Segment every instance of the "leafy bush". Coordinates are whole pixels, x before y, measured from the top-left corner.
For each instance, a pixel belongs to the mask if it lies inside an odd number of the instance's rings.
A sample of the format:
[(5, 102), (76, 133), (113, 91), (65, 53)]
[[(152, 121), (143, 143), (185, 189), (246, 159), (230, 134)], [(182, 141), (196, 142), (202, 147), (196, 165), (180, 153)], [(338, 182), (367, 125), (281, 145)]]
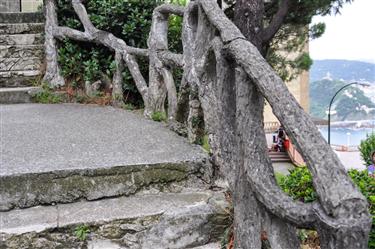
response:
[(362, 159), (364, 160), (367, 166), (373, 164), (370, 153), (373, 151), (375, 151), (375, 133), (373, 133), (366, 138), (366, 139), (361, 141), (359, 148)]
[[(316, 200), (317, 196), (315, 191), (313, 187), (311, 174), (306, 167), (302, 168), (297, 168), (291, 171), (288, 176), (282, 176), (279, 174), (277, 174), (277, 181), (282, 189), (289, 195), (295, 199), (300, 200), (304, 202), (311, 202)], [(372, 229), (370, 233), (369, 246), (370, 249), (375, 249), (375, 178), (369, 177), (367, 170), (362, 171), (354, 170), (355, 169), (347, 171), (349, 175), (355, 184), (366, 198), (369, 204), (369, 209), (372, 216)]]
[(297, 168), (291, 171), (289, 175), (279, 180), (280, 187), (289, 195), (295, 199), (300, 200), (304, 202), (311, 202), (315, 200), (317, 196), (312, 183), (312, 177), (309, 171), (304, 167), (302, 168)]
[(152, 120), (159, 122), (164, 121), (168, 120), (167, 119), (166, 113), (162, 112), (153, 112), (151, 116)]

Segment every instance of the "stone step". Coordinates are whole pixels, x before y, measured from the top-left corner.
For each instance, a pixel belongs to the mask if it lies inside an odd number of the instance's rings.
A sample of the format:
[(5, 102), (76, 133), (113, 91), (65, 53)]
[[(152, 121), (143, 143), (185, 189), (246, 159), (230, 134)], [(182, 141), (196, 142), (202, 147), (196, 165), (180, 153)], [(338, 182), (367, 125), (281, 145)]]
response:
[(43, 33), (44, 31), (44, 23), (18, 23), (14, 24), (8, 23), (9, 24), (0, 23), (0, 35), (5, 35), (24, 34), (36, 34)]
[[(223, 193), (208, 191), (201, 192), (172, 194), (168, 193), (128, 197), (123, 197), (89, 202), (85, 201), (68, 204), (61, 204), (53, 206), (40, 206), (26, 209), (16, 210), (1, 213), (0, 226), (0, 248), (18, 249), (26, 245), (30, 248), (62, 248), (66, 249), (75, 248), (96, 248), (159, 249), (171, 248), (180, 249), (197, 247), (201, 249), (210, 247), (199, 247), (219, 240), (228, 226), (230, 221), (228, 212), (229, 208)], [(75, 233), (79, 229), (84, 232), (84, 236), (79, 239)]]
[(221, 249), (220, 243), (210, 243), (202, 246), (191, 248), (194, 249)]
[[(21, 87), (19, 88), (0, 88), (0, 104), (7, 104), (24, 103), (28, 103), (32, 102), (32, 95), (41, 90), (40, 89), (39, 87)], [(2, 202), (3, 197), (0, 197), (0, 202)], [(2, 203), (0, 205), (1, 206), (4, 204)], [(3, 184), (1, 183), (0, 183), (1, 186)]]
[(5, 13), (0, 13), (0, 23), (40, 23), (44, 22), (44, 14), (40, 12), (22, 12), (24, 13), (18, 12), (9, 12)]
[(44, 56), (44, 52), (43, 45), (0, 45), (0, 63), (2, 62), (1, 61), (6, 59), (25, 58), (38, 58), (40, 61), (43, 56)]
[(25, 105), (3, 105), (0, 109), (2, 120), (2, 164), (0, 170), (0, 210), (9, 210), (13, 208), (24, 208), (43, 204), (64, 203), (74, 202), (82, 199), (91, 200), (117, 196), (129, 196), (142, 193), (177, 192), (208, 188), (212, 177), (212, 166), (209, 162), (207, 154), (198, 146), (193, 146), (159, 123), (147, 120), (138, 115), (116, 108), (80, 105), (52, 105), (29, 104)]
[(36, 80), (41, 77), (41, 72), (38, 70), (33, 70), (31, 71), (16, 71), (0, 72), (0, 88), (24, 87), (28, 87), (33, 85)]
[[(42, 59), (39, 57), (22, 57), (18, 58), (0, 58), (0, 72), (17, 71), (29, 71), (40, 70), (40, 69), (42, 65)], [(22, 53), (22, 51), (19, 52)]]
[(13, 45), (43, 45), (44, 41), (44, 37), (43, 34), (13, 34), (11, 35), (0, 35), (0, 45), (6, 46)]
[(290, 158), (278, 158), (272, 159), (271, 157), (271, 162), (274, 163), (280, 162), (291, 163), (292, 162)]

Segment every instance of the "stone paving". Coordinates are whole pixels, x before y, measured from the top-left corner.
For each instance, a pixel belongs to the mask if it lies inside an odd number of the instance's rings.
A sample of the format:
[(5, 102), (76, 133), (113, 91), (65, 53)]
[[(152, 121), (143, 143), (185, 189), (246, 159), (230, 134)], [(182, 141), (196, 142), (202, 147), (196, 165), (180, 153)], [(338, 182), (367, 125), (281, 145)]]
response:
[(124, 110), (107, 107), (71, 104), (55, 105), (26, 104), (0, 105), (1, 139), (1, 164), (0, 175), (9, 175), (25, 173), (37, 173), (68, 169), (81, 169), (142, 164), (150, 164), (168, 162), (179, 162), (199, 160), (207, 157), (206, 153), (198, 146), (191, 145), (184, 139), (168, 129), (163, 124), (145, 119), (139, 115)]

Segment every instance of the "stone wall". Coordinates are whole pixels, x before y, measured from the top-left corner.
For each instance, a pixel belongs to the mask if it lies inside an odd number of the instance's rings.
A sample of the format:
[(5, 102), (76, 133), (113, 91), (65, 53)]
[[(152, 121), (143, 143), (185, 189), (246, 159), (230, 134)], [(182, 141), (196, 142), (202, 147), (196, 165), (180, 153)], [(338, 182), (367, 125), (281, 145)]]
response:
[(0, 0), (0, 13), (3, 12), (20, 12), (20, 1), (18, 0)]

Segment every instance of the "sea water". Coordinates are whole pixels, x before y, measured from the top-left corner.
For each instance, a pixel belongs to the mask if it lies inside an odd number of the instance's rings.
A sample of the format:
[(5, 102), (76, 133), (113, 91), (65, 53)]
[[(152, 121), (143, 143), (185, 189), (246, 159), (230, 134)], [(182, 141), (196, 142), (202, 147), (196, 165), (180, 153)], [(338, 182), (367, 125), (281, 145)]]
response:
[[(375, 135), (375, 128), (358, 128), (336, 127), (331, 127), (331, 135), (330, 137), (332, 146), (333, 145), (358, 146), (362, 140), (366, 139), (368, 135), (372, 134), (373, 132)], [(326, 126), (320, 126), (319, 129), (324, 138), (327, 140), (328, 136), (328, 127)]]

